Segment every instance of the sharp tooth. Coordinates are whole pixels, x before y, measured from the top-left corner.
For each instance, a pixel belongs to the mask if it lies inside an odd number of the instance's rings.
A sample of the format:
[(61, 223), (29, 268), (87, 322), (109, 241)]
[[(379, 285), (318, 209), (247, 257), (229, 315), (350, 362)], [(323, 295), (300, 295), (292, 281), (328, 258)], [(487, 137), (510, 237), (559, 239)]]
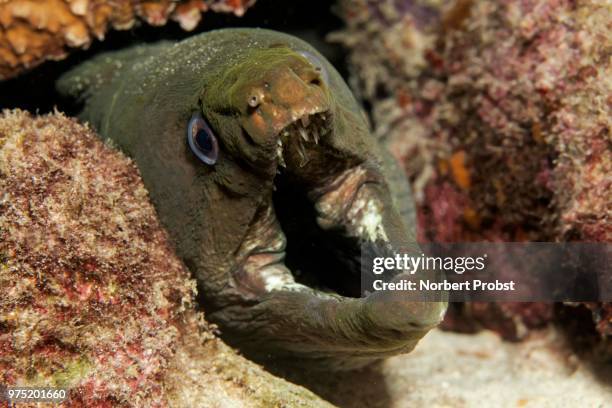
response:
[(298, 127), (299, 132), (303, 140), (307, 142), (309, 141), (308, 135), (306, 131), (303, 127)]
[(302, 143), (298, 142), (297, 145), (297, 150), (300, 156), (301, 161), (300, 163), (300, 167), (303, 167), (308, 161), (307, 155), (304, 147)]
[(301, 123), (304, 128), (308, 127), (308, 126), (310, 123), (310, 119), (308, 114), (304, 114), (300, 119)]
[(320, 116), (323, 121), (327, 120), (326, 119), (326, 116), (323, 114), (320, 115)]
[(277, 141), (277, 154), (278, 164), (283, 167), (286, 167), (286, 164), (284, 160), (283, 153), (283, 147), (282, 142), (279, 138)]
[(319, 132), (317, 127), (315, 127), (314, 126), (312, 134), (313, 132), (314, 143), (317, 144), (318, 144), (319, 140)]

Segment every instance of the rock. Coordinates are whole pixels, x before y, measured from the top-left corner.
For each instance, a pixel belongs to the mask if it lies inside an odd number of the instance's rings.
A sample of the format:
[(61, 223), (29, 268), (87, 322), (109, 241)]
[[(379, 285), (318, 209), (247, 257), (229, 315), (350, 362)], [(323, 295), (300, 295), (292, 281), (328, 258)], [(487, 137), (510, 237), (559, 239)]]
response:
[(140, 20), (154, 26), (163, 26), (170, 20), (177, 21), (184, 30), (193, 30), (201, 20), (201, 15), (209, 9), (219, 12), (231, 12), (240, 17), (256, 0), (216, 0), (212, 1), (198, 0), (163, 0), (159, 1), (145, 0), (132, 1), (128, 0), (103, 1), (93, 0), (13, 0), (0, 3), (0, 80), (12, 77), (45, 61), (63, 59), (72, 49), (87, 48), (94, 39), (103, 40), (109, 29), (123, 30), (131, 28)]
[[(610, 3), (602, 0), (492, 1), (384, 1), (342, 0), (340, 12), (348, 26), (334, 38), (349, 47), (355, 85), (370, 104), (377, 134), (385, 138), (412, 180), (418, 204), (419, 238), (422, 242), (514, 241), (612, 241), (612, 190), (611, 107), (612, 84)], [(473, 316), (468, 324), (493, 328), (515, 339), (550, 320), (553, 316), (552, 305), (534, 304), (530, 307), (490, 304), (490, 312), (477, 305), (460, 306), (459, 317)], [(609, 303), (592, 308), (598, 329), (603, 336), (612, 336)], [(455, 313), (452, 324), (460, 323)]]
[(330, 406), (308, 391), (274, 376), (239, 355), (221, 341), (196, 307), (194, 299), (196, 287), (187, 270), (174, 254), (165, 232), (161, 228), (135, 165), (121, 154), (101, 142), (90, 129), (58, 113), (37, 117), (16, 109), (0, 114), (0, 315), (0, 384), (67, 387), (70, 391), (68, 406), (177, 406)]

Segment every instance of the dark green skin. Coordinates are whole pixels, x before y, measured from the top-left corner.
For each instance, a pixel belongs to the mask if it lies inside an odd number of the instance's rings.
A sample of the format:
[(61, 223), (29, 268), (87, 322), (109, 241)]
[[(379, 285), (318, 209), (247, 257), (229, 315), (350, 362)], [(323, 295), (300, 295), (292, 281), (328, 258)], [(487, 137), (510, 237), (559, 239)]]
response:
[[(406, 185), (373, 137), (357, 102), (338, 73), (316, 50), (297, 38), (276, 32), (256, 29), (228, 29), (202, 34), (175, 44), (167, 43), (138, 47), (97, 57), (65, 75), (58, 83), (59, 91), (85, 102), (81, 118), (91, 124), (105, 138), (109, 138), (136, 161), (162, 222), (173, 239), (177, 252), (196, 277), (206, 303), (207, 318), (219, 325), (226, 339), (257, 358), (290, 358), (329, 368), (354, 368), (389, 355), (410, 351), (427, 331), (440, 322), (447, 302), (410, 302), (391, 292), (378, 292), (363, 298), (348, 298), (296, 284), (269, 286), (259, 275), (255, 260), (265, 258), (282, 265), (284, 237), (271, 200), (279, 164), (277, 146), (280, 131), (302, 114), (326, 111), (331, 123), (330, 132), (317, 144), (308, 144), (308, 165), (300, 163), (295, 143), (285, 139), (283, 154), (287, 173), (307, 192), (318, 212), (319, 224), (326, 229), (338, 229), (362, 243), (377, 245), (382, 241), (393, 248), (420, 252), (395, 198), (407, 195)], [(347, 196), (334, 197), (334, 186), (343, 171), (363, 170), (361, 197), (378, 205), (376, 213), (384, 238), (364, 232), (365, 218), (360, 214), (347, 217)], [(193, 112), (200, 112), (214, 130), (220, 143), (219, 161), (212, 167), (196, 159), (186, 143), (186, 126)], [(320, 58), (330, 76), (326, 84), (311, 63), (296, 52), (304, 50)], [(254, 94), (264, 101), (255, 110), (247, 104)], [(345, 191), (356, 192), (357, 186), (345, 181)], [(360, 279), (348, 274), (345, 279)]]

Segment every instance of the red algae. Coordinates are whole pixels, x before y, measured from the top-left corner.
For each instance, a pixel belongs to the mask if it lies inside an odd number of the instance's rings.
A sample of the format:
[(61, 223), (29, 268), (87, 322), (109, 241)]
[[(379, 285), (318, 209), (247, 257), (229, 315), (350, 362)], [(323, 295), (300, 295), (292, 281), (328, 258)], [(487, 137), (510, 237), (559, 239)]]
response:
[(196, 406), (326, 405), (304, 389), (274, 377), (238, 355), (212, 334), (215, 330), (194, 307), (195, 284), (186, 268), (174, 254), (167, 236), (157, 219), (135, 165), (121, 154), (101, 142), (90, 129), (58, 113), (39, 117), (20, 111), (4, 111), (0, 117), (0, 321), (0, 383), (12, 386), (54, 386), (70, 389), (69, 399), (62, 406), (77, 407), (132, 406), (137, 407)]

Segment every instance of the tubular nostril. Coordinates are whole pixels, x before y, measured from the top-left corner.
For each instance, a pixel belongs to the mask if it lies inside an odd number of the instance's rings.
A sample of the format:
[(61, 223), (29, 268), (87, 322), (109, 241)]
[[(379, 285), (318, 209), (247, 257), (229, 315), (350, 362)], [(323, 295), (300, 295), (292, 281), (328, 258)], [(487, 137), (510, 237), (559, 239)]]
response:
[[(254, 109), (260, 106), (264, 102), (265, 96), (265, 92), (262, 88), (258, 87), (254, 87), (247, 91), (248, 93), (246, 94), (247, 98), (247, 103), (250, 108)], [(264, 86), (265, 88), (265, 83)]]
[(251, 108), (255, 108), (259, 106), (261, 103), (261, 98), (257, 95), (251, 95), (248, 99), (248, 104)]
[(322, 82), (320, 78), (318, 77), (311, 79), (309, 83), (312, 85), (317, 86), (321, 86), (322, 84)]

